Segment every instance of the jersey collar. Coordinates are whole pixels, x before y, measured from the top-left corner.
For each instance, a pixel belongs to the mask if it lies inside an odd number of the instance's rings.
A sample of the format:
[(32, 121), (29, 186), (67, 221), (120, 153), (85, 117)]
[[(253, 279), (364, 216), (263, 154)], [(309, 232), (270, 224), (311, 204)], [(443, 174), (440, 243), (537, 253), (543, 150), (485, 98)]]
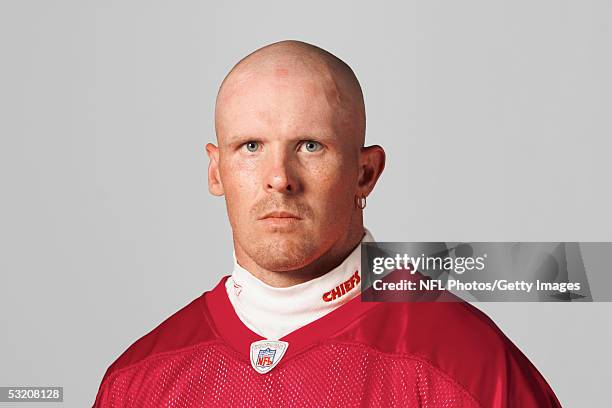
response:
[[(204, 294), (201, 298), (204, 312), (212, 321), (213, 329), (221, 340), (228, 344), (246, 360), (250, 360), (250, 347), (253, 342), (264, 340), (264, 338), (251, 330), (242, 322), (236, 313), (228, 297), (225, 286), (229, 276), (224, 276), (213, 290)], [(289, 343), (288, 349), (283, 359), (284, 362), (346, 328), (360, 316), (379, 304), (375, 302), (362, 302), (360, 293), (347, 303), (322, 317), (278, 339)]]

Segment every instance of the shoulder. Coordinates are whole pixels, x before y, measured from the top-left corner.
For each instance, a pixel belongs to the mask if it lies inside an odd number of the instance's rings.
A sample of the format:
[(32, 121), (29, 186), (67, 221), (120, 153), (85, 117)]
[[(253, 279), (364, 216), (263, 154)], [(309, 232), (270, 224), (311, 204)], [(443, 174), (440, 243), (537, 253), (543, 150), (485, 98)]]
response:
[(195, 299), (165, 320), (155, 328), (128, 347), (107, 369), (103, 381), (115, 373), (129, 367), (133, 367), (146, 360), (180, 352), (197, 345), (212, 341), (216, 338), (208, 316), (204, 294)]
[(477, 399), (484, 406), (506, 406), (500, 403), (508, 400), (521, 401), (526, 406), (558, 406), (558, 401), (542, 376), (526, 357), (508, 338), (488, 316), (467, 302), (400, 302), (379, 303), (337, 335), (338, 340), (362, 342), (380, 352), (402, 358), (409, 358), (418, 360), (431, 369), (453, 380)]
[(408, 354), (428, 361), (437, 366), (444, 366), (448, 362), (458, 363), (469, 362), (471, 366), (478, 365), (482, 366), (489, 365), (493, 356), (503, 355), (510, 342), (492, 320), (473, 306), (465, 302), (390, 302), (388, 303), (379, 303), (346, 328), (338, 337), (349, 341), (354, 338), (382, 352), (396, 354)]

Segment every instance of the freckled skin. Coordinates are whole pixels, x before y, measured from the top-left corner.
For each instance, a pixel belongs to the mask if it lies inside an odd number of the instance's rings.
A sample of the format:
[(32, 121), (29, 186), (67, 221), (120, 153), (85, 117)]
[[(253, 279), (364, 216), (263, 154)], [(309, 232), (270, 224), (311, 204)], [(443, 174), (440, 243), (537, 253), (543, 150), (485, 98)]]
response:
[[(354, 89), (342, 90), (344, 78), (335, 78), (316, 48), (295, 42), (284, 42), (267, 47), (243, 60), (226, 78), (218, 95), (215, 118), (218, 146), (208, 144), (207, 149), (211, 162), (209, 168), (209, 188), (212, 194), (225, 196), (228, 214), (233, 233), (234, 247), (238, 262), (258, 278), (273, 286), (289, 286), (320, 276), (339, 264), (363, 237), (362, 211), (355, 206), (355, 197), (366, 195), (371, 191), (384, 166), (384, 151), (378, 146), (362, 148), (363, 132), (359, 115), (363, 102), (361, 98), (354, 98)], [(271, 211), (286, 211), (299, 219), (267, 220), (261, 219)]]

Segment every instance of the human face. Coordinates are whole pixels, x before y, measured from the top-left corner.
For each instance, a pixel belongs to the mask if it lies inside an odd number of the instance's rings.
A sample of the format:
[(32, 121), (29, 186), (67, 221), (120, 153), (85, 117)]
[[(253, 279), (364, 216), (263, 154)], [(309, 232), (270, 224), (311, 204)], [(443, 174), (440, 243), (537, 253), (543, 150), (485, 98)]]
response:
[(345, 243), (349, 229), (356, 222), (354, 202), (359, 174), (359, 138), (351, 133), (353, 128), (338, 104), (338, 92), (330, 81), (308, 72), (277, 69), (270, 73), (250, 74), (236, 80), (220, 94), (217, 112), (217, 132), (219, 147), (208, 146), (213, 177), (218, 176), (218, 182), (210, 186), (212, 194), (225, 195), (227, 208), (237, 254), (242, 251), (259, 266), (269, 271), (288, 271), (302, 268), (318, 259), (327, 252)]

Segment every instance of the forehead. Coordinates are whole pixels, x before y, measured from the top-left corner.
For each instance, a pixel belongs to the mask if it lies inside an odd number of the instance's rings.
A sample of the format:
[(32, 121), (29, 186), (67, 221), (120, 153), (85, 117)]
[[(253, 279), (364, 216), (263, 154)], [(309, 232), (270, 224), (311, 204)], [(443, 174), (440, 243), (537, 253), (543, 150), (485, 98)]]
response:
[(216, 117), (218, 136), (229, 143), (235, 137), (267, 135), (301, 137), (300, 133), (316, 132), (325, 133), (329, 136), (335, 133), (337, 119), (342, 110), (337, 86), (328, 75), (295, 70), (285, 67), (277, 67), (263, 72), (249, 72), (238, 74), (229, 81), (218, 96)]

